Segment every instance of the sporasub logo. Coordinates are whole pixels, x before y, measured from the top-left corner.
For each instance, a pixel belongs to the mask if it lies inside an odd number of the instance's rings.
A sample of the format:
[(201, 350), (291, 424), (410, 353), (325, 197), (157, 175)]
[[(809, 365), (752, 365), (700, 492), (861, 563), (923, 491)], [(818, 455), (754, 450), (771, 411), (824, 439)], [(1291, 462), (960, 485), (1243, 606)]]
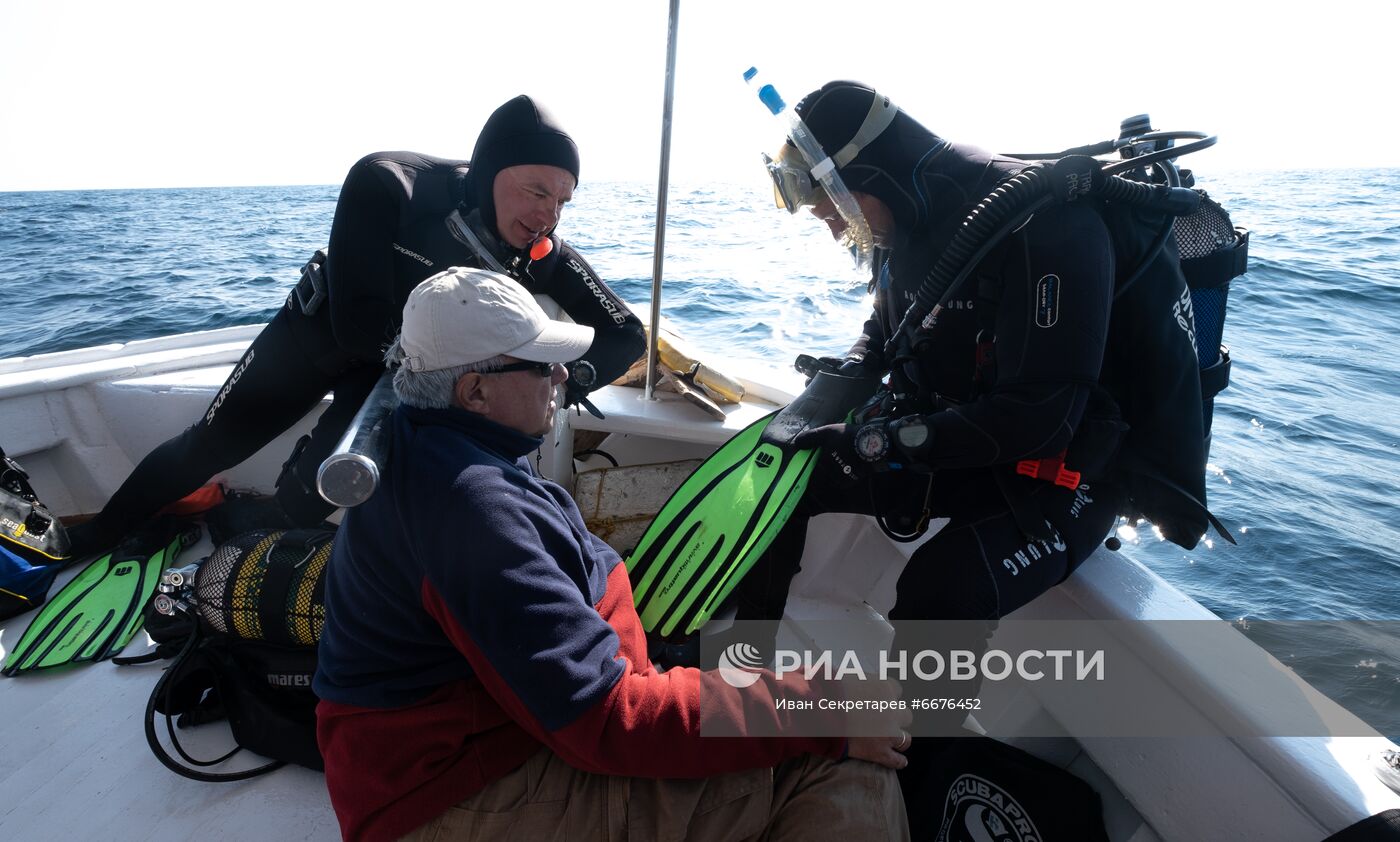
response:
[(1189, 337), (1192, 347), (1196, 348), (1196, 339), (1194, 331), (1194, 316), (1192, 302), (1189, 289), (1184, 288), (1180, 297), (1173, 305), (1173, 313), (1178, 325)]
[(1042, 836), (1027, 813), (1012, 796), (996, 784), (977, 775), (965, 774), (956, 779), (949, 788), (942, 825), (936, 838), (941, 842), (1042, 842)]
[(289, 687), (310, 687), (312, 683), (311, 676), (304, 674), (274, 674), (270, 673), (266, 675), (267, 683), (274, 686)]
[(397, 251), (411, 258), (420, 262), (430, 268), (435, 264), (427, 258), (396, 243), (392, 243), (392, 248)]
[(253, 360), (255, 353), (254, 349), (250, 348), (245, 357), (234, 370), (209, 409), (205, 417), (206, 424), (211, 424), (218, 410), (226, 399), (233, 387), (239, 380)]
[(589, 271), (582, 266), (577, 260), (570, 258), (567, 264), (569, 268), (576, 272), (614, 322), (619, 325), (623, 324), (626, 318), (620, 311), (617, 305), (611, 298), (598, 284)]

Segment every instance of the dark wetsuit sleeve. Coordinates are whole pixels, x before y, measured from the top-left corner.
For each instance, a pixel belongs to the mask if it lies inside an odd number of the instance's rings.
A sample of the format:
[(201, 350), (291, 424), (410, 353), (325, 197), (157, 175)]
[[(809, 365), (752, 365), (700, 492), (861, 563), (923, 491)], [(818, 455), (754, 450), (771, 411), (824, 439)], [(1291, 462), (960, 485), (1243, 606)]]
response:
[(971, 467), (1058, 454), (1067, 446), (1081, 418), (1102, 364), (1112, 300), (1114, 267), (1111, 240), (1097, 212), (1086, 206), (1069, 206), (1059, 212), (1039, 215), (1014, 242), (1006, 258), (1002, 295), (995, 324), (996, 384), (978, 399), (927, 416), (933, 435), (918, 461), (934, 468)]
[(862, 333), (846, 354), (846, 358), (854, 358), (863, 360), (870, 359), (876, 361), (881, 360), (886, 339), (881, 314), (884, 305), (882, 300), (883, 294), (877, 292), (873, 310), (863, 327)]
[(599, 279), (597, 274), (578, 252), (566, 243), (561, 243), (561, 252), (549, 276), (537, 278), (538, 285), (535, 290), (550, 295), (575, 322), (593, 327), (595, 331), (593, 342), (583, 358), (594, 366), (600, 386), (611, 382), (624, 373), (646, 350), (645, 332), (640, 321), (620, 298)]
[(397, 316), (401, 309), (395, 302), (391, 244), (400, 220), (400, 191), (392, 190), (367, 158), (352, 167), (341, 189), (330, 234), (326, 272), (330, 286), (329, 299), (334, 336), (340, 346), (362, 360), (378, 360), (397, 331)]

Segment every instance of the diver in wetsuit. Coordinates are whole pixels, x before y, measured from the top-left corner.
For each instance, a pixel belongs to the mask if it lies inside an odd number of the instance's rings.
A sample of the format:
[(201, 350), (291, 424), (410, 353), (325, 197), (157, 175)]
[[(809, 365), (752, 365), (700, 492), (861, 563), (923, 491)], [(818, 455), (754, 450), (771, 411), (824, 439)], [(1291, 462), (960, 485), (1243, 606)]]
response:
[[(1088, 475), (1058, 484), (1018, 473), (1018, 463), (1070, 453), (1110, 453), (1122, 428), (1114, 419), (1114, 401), (1099, 383), (1107, 343), (1115, 273), (1113, 242), (1102, 218), (1089, 202), (1077, 202), (1044, 209), (987, 254), (956, 298), (938, 314), (926, 346), (900, 369), (918, 388), (898, 402), (885, 390), (850, 423), (816, 428), (794, 443), (826, 451), (794, 515), (737, 590), (738, 619), (777, 621), (801, 559), (809, 517), (826, 511), (876, 514), (893, 533), (918, 533), (932, 516), (950, 521), (914, 553), (899, 580), (891, 620), (969, 620), (978, 631), (956, 648), (983, 649), (994, 621), (1067, 578), (1107, 535), (1120, 508), (1121, 493), (1114, 483)], [(883, 351), (928, 272), (976, 203), (1028, 164), (941, 139), (864, 84), (834, 81), (804, 97), (796, 110), (837, 168), (873, 235), (873, 311), (854, 347), (831, 363), (847, 374), (882, 375), (892, 368)], [(793, 212), (806, 205), (840, 237), (849, 226), (790, 142), (770, 167), (781, 204)], [(928, 767), (915, 753), (901, 779), (910, 788)], [(915, 721), (923, 733), (956, 729), (957, 721)], [(905, 789), (916, 826), (917, 792)]]
[[(573, 140), (531, 97), (521, 95), (498, 107), (481, 130), (470, 163), (405, 152), (374, 153), (353, 165), (341, 189), (326, 253), (307, 266), (301, 283), (250, 346), (200, 420), (144, 458), (95, 519), (70, 530), (76, 555), (103, 549), (165, 505), (193, 491), (213, 475), (243, 461), (306, 415), (331, 391), (334, 400), (289, 457), (277, 481), (276, 508), (268, 525), (315, 525), (334, 510), (315, 491), (315, 476), (384, 370), (383, 351), (400, 329), (404, 302), (417, 283), (453, 265), (499, 270), (515, 278), (532, 293), (548, 295), (575, 321), (595, 328), (595, 339), (582, 359), (594, 368), (593, 384), (610, 383), (645, 351), (644, 329), (625, 303), (606, 286), (579, 253), (553, 232), (579, 178), (579, 155)], [(571, 376), (563, 405), (576, 404), (588, 392)]]

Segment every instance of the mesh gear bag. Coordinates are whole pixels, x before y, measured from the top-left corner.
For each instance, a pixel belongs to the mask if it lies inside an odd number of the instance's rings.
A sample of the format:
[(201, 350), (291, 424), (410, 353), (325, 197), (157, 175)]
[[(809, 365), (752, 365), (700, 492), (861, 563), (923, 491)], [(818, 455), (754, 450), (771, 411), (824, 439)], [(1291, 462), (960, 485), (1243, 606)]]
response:
[[(323, 617), (324, 575), (335, 533), (324, 529), (255, 530), (229, 539), (198, 567), (191, 587), (177, 596), (175, 613), (186, 615), (184, 621), (172, 620), (152, 631), (159, 658), (178, 645), (176, 657), (157, 683), (146, 706), (145, 727), (149, 746), (162, 763), (180, 775), (201, 781), (236, 781), (263, 774), (290, 762), (317, 770), (324, 770), (315, 735), (317, 698), (311, 687)], [(193, 758), (180, 743), (176, 731), (223, 719), (228, 721), (236, 747), (221, 756), (206, 760)], [(272, 760), (267, 764), (235, 772), (206, 772), (200, 770), (222, 763), (244, 748)], [(168, 738), (178, 758), (172, 756), (156, 735), (157, 714), (164, 716)]]
[(1194, 339), (1201, 374), (1204, 431), (1208, 442), (1212, 423), (1214, 397), (1228, 385), (1231, 361), (1228, 348), (1222, 344), (1230, 282), (1247, 272), (1249, 229), (1233, 225), (1227, 211), (1203, 190), (1198, 190), (1202, 200), (1196, 212), (1174, 219), (1173, 232), (1180, 254), (1182, 270), (1189, 288), (1193, 314)]

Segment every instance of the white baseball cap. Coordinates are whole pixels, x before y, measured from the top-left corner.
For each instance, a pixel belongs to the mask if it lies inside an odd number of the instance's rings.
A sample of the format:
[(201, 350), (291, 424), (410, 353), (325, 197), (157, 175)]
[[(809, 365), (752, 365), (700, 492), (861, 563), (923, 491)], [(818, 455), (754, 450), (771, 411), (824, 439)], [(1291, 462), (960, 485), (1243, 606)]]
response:
[(405, 355), (403, 365), (411, 371), (434, 371), (479, 362), (502, 354), (533, 362), (560, 363), (578, 359), (590, 347), (594, 332), (592, 327), (550, 320), (529, 292), (512, 278), (491, 271), (452, 267), (421, 282), (410, 294), (405, 305), (400, 343)]

